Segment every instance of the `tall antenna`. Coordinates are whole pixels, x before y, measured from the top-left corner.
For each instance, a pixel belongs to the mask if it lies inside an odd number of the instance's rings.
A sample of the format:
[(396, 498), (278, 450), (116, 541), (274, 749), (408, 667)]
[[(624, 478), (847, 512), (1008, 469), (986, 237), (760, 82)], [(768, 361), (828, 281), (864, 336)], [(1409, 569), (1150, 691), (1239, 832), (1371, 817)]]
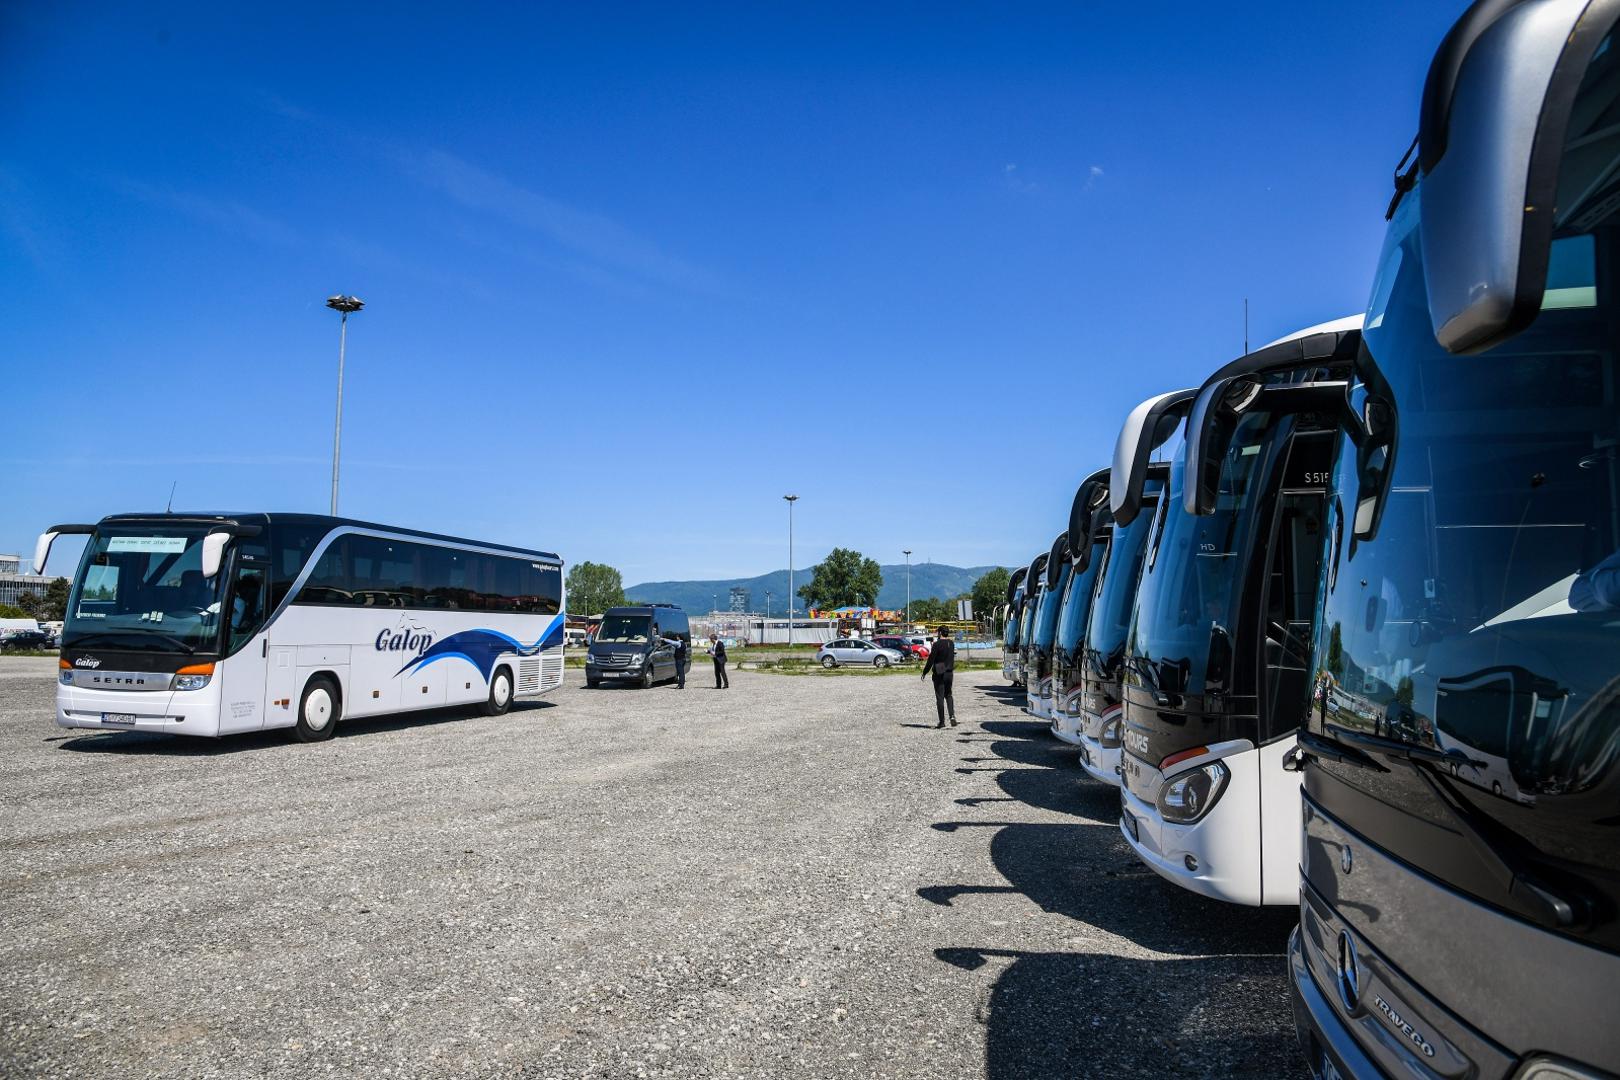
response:
[(1244, 301), (1244, 355), (1249, 354), (1249, 300), (1245, 296)]
[(171, 486), (171, 491), (166, 508), (165, 513), (172, 513), (172, 506), (173, 498), (177, 484), (177, 478)]

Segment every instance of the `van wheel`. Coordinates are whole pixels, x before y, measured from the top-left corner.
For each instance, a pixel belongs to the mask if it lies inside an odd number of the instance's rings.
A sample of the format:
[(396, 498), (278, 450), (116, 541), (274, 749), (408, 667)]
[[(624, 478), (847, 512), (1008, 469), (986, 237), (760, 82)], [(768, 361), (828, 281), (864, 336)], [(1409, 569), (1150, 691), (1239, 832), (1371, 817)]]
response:
[(497, 670), (491, 680), (489, 697), (482, 707), (482, 714), (486, 716), (497, 716), (505, 714), (511, 707), (513, 696), (512, 680), (509, 670), (503, 667)]
[(337, 686), (326, 676), (316, 676), (307, 684), (300, 701), (297, 720), (293, 730), (294, 737), (300, 742), (313, 742), (324, 741), (332, 737), (341, 714), (340, 696)]
[(837, 661), (831, 656), (824, 656), (821, 661), (823, 668), (830, 670), (837, 666)]
[(889, 658), (880, 655), (874, 659), (874, 666), (878, 669), (882, 669), (887, 668), (890, 664)]
[(601, 679), (588, 676), (587, 675), (586, 684), (588, 688), (600, 688), (601, 683)]
[(649, 660), (641, 677), (640, 684), (641, 688), (648, 689), (652, 687), (654, 683), (654, 671), (652, 663)]

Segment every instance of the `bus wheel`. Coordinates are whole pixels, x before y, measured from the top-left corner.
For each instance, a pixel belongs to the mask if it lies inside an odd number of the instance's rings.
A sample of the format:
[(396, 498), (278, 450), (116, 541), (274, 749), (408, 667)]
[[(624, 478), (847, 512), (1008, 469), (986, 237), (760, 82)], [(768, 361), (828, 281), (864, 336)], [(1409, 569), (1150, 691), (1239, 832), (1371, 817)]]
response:
[(488, 716), (504, 715), (511, 707), (513, 697), (511, 676), (509, 670), (503, 667), (497, 670), (491, 679), (489, 696), (482, 709), (483, 715)]
[(293, 730), (295, 738), (302, 742), (312, 742), (323, 741), (332, 737), (341, 714), (338, 687), (326, 676), (317, 676), (308, 683), (301, 698), (297, 721)]

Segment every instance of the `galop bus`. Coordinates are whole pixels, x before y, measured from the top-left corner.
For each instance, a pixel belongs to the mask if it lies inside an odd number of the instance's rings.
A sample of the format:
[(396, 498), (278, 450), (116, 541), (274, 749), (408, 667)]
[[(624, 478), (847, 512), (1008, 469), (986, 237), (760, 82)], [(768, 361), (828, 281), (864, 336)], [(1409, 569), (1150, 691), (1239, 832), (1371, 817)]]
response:
[(1014, 569), (1009, 578), (1002, 643), (1003, 659), (1003, 677), (1016, 686), (1021, 682), (1021, 657), (1019, 636), (1025, 583), (1028, 567)]
[(1050, 719), (1053, 648), (1059, 611), (1066, 594), (1072, 568), (1066, 532), (1056, 537), (1048, 553), (1044, 574), (1044, 589), (1032, 624), (1033, 630), (1030, 646), (1034, 667), (1030, 670), (1027, 685), (1026, 713), (1039, 719)]
[(1138, 856), (1160, 875), (1192, 892), (1243, 904), (1297, 904), (1299, 774), (1283, 768), (1308, 704), (1312, 624), (1321, 558), (1329, 455), (1361, 322), (1358, 316), (1305, 330), (1235, 360), (1208, 378), (1195, 400), (1148, 543), (1124, 665), (1121, 829)]
[(1055, 737), (1073, 746), (1079, 743), (1083, 726), (1081, 703), (1083, 688), (1084, 635), (1097, 583), (1112, 536), (1112, 520), (1107, 505), (1107, 468), (1091, 474), (1078, 488), (1071, 506), (1069, 526), (1071, 575), (1059, 616), (1053, 652), (1051, 728)]
[(286, 727), (301, 741), (331, 738), (340, 719), (455, 705), (480, 705), (490, 715), (506, 713), (515, 698), (540, 695), (562, 684), (564, 619), (561, 559), (554, 554), (332, 517), (297, 514), (164, 514), (109, 516), (95, 525), (58, 525), (41, 536), (34, 563), (42, 571), (55, 538), (74, 533), (88, 536), (72, 586), (62, 638), (55, 721), (61, 726), (210, 736)]
[(1093, 778), (1117, 787), (1120, 783), (1121, 681), (1126, 637), (1135, 606), (1135, 596), (1151, 522), (1168, 476), (1168, 463), (1153, 461), (1153, 454), (1175, 434), (1196, 391), (1189, 389), (1158, 395), (1141, 403), (1129, 414), (1116, 443), (1114, 460), (1109, 472), (1109, 510), (1113, 523), (1113, 534), (1104, 565), (1098, 570), (1099, 578), (1084, 637), (1081, 707), (1083, 721), (1078, 756), (1082, 768)]
[(1289, 948), (1294, 1013), (1310, 1065), (1318, 1076), (1583, 1080), (1620, 1075), (1620, 831), (1620, 180), (1620, 3), (1615, 0), (1500, 0), (1472, 5), (1443, 40), (1427, 74), (1412, 166), (1402, 169), (1341, 420), (1332, 469), (1310, 715), (1295, 760), (1304, 766), (1300, 923)]

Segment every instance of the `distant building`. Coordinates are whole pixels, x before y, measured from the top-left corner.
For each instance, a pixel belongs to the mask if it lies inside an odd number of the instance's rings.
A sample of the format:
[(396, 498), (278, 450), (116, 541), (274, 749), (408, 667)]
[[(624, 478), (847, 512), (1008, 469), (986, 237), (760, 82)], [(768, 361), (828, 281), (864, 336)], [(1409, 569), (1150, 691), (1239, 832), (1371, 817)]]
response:
[(732, 587), (729, 591), (729, 611), (735, 613), (745, 613), (751, 611), (751, 591), (745, 587)]
[(0, 554), (0, 604), (15, 605), (24, 594), (31, 594), (43, 600), (46, 589), (54, 581), (59, 579), (55, 576), (45, 576), (22, 573), (22, 556)]

